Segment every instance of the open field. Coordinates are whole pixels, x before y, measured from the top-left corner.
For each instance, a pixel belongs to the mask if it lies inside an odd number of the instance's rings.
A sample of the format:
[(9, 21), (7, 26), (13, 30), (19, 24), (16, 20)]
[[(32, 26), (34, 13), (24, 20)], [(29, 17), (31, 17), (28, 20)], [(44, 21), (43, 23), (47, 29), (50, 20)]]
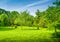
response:
[[(50, 30), (46, 28), (41, 28), (38, 30), (37, 31), (37, 27), (29, 27), (19, 26), (15, 29), (14, 27), (10, 28), (9, 27), (5, 27), (5, 30), (3, 26), (3, 30), (1, 26), (0, 28), (0, 42), (59, 42), (60, 38), (54, 38), (52, 34), (54, 33), (54, 30)], [(7, 29), (8, 28), (10, 29)]]

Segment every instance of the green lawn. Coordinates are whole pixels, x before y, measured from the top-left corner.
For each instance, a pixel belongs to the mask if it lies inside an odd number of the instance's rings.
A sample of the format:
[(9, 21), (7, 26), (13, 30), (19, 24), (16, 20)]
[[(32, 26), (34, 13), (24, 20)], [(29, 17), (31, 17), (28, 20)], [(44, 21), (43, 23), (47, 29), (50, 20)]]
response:
[[(54, 38), (52, 34), (54, 33), (54, 30), (50, 30), (46, 28), (41, 28), (38, 30), (37, 31), (37, 27), (29, 27), (23, 26), (19, 26), (15, 29), (14, 27), (9, 28), (11, 27), (0, 27), (0, 42), (59, 42), (60, 38)], [(5, 30), (5, 28), (6, 28), (6, 29)], [(8, 28), (8, 29), (7, 30), (7, 28)]]

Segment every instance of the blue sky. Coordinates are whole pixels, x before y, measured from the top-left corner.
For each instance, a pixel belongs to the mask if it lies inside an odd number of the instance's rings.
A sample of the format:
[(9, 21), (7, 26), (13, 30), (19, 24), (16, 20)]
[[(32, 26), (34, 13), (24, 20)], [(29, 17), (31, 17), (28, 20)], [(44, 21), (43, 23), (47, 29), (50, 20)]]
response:
[(28, 10), (29, 11), (31, 15), (35, 15), (36, 10), (39, 9), (41, 11), (43, 11), (47, 9), (49, 7), (47, 6), (52, 6), (52, 3), (56, 0), (0, 0), (0, 8), (2, 8), (6, 10), (12, 11), (16, 10), (15, 11), (21, 12), (20, 11)]

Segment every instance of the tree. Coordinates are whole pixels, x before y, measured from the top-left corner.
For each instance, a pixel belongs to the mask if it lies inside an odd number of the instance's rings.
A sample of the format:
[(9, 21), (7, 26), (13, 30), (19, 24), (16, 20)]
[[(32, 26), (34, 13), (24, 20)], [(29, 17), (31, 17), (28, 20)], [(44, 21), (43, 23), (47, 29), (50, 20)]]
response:
[[(25, 25), (25, 26), (32, 26), (33, 25), (34, 17), (33, 16), (29, 14), (29, 12), (26, 11), (21, 12), (21, 17), (23, 21), (22, 23), (23, 23), (23, 25)], [(24, 22), (24, 23), (23, 23)]]
[(39, 10), (37, 9), (35, 21), (35, 24), (38, 24), (36, 25), (38, 30), (39, 30), (39, 22), (41, 15)]
[(11, 15), (10, 19), (11, 17), (11, 25), (15, 25), (14, 24), (15, 19), (19, 17), (21, 15), (16, 11), (12, 11), (10, 15)]
[(53, 4), (57, 6), (55, 7), (60, 7), (60, 1), (58, 0), (56, 0)]
[(5, 14), (1, 14), (0, 17), (0, 22), (1, 22), (0, 26), (8, 26), (9, 20), (7, 15)]
[(37, 10), (35, 19), (34, 24), (37, 24), (34, 26), (37, 26), (37, 28), (40, 27), (46, 28), (46, 21), (45, 14), (46, 16), (45, 11), (41, 12), (38, 10)]
[[(58, 14), (60, 18), (60, 13), (59, 12), (60, 12), (60, 1), (59, 0), (56, 0), (56, 2), (52, 3), (56, 5), (56, 9), (58, 9), (59, 8), (59, 9), (56, 14)], [(56, 30), (56, 26), (55, 26), (55, 33), (57, 37), (57, 30)], [(57, 21), (57, 22), (60, 21), (60, 20)], [(60, 25), (60, 23), (59, 24)], [(55, 10), (56, 11), (56, 10)], [(59, 19), (59, 18), (58, 18)], [(55, 23), (54, 24), (55, 24)]]

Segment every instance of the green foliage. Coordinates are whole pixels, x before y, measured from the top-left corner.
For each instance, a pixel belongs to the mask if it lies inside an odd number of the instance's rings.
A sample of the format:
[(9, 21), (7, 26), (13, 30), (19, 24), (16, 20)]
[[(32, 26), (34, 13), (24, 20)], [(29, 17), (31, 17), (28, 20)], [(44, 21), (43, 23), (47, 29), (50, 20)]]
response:
[[(46, 11), (40, 12), (39, 8), (38, 10), (37, 8), (36, 15), (35, 17), (31, 15), (30, 14), (28, 11), (24, 11), (19, 13), (20, 12), (15, 11), (9, 12), (11, 11), (7, 11), (3, 9), (0, 9), (0, 25), (2, 26), (6, 26), (4, 25), (8, 26), (12, 26), (16, 25), (21, 26), (35, 26), (47, 28), (48, 27), (54, 27), (59, 23), (60, 24), (59, 20), (60, 22), (60, 8), (56, 7), (57, 5), (55, 6), (48, 7)], [(59, 3), (58, 1), (57, 3)], [(58, 5), (58, 6), (59, 6), (60, 5)]]
[(52, 27), (50, 26), (55, 27), (59, 22), (60, 24), (59, 20), (60, 21), (59, 17), (60, 19), (60, 8), (58, 8), (51, 6), (53, 7), (47, 7), (49, 8), (45, 11), (41, 12), (38, 10), (37, 9), (36, 15), (34, 20), (34, 24), (35, 26), (46, 27)]
[(21, 12), (21, 16), (22, 20), (21, 18), (23, 25), (28, 26), (32, 26), (33, 24), (32, 23), (34, 19), (33, 16), (32, 16), (28, 13), (30, 12), (25, 11)]
[(8, 16), (5, 14), (1, 14), (0, 17), (0, 26), (7, 26), (9, 21)]
[(4, 11), (6, 10), (0, 8), (0, 14), (2, 14), (2, 13), (4, 14), (8, 11)]
[(55, 1), (57, 2), (52, 3), (58, 7), (60, 7), (60, 1), (58, 0)]

